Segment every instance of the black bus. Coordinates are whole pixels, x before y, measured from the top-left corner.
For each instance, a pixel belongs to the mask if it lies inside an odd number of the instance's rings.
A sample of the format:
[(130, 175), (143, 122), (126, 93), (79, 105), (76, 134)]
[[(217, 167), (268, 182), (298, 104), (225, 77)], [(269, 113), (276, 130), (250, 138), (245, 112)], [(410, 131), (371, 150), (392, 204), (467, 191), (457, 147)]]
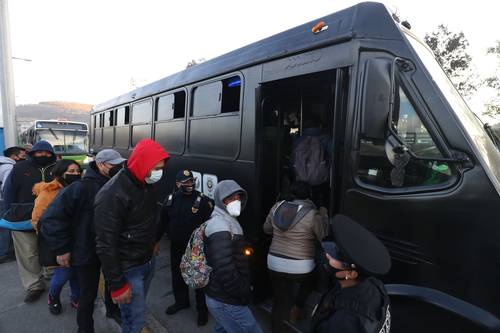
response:
[(198, 189), (210, 196), (216, 183), (223, 179), (234, 179), (249, 192), (249, 204), (240, 219), (246, 234), (255, 247), (255, 295), (257, 300), (268, 297), (265, 261), (269, 240), (263, 235), (262, 224), (269, 209), (286, 186), (290, 172), (291, 147), (309, 119), (316, 119), (331, 142), (330, 178), (327, 185), (318, 190), (330, 214), (343, 213), (364, 224), (386, 244), (393, 259), (393, 267), (385, 281), (393, 303), (393, 329), (397, 332), (474, 332), (500, 331), (500, 152), (489, 132), (472, 113), (436, 61), (430, 49), (380, 3), (363, 3), (249, 45), (127, 93), (95, 107), (91, 114), (90, 143), (95, 152), (105, 148), (114, 148), (126, 156), (141, 138), (153, 138), (162, 144), (172, 156), (161, 184), (163, 195), (173, 189), (175, 172), (184, 167), (195, 171)]

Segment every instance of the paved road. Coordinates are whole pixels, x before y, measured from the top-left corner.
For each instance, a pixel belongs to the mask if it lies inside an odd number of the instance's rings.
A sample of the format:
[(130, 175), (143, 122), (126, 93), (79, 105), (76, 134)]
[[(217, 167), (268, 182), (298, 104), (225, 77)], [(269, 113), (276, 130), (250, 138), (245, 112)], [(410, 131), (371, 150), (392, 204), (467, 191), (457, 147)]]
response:
[[(76, 332), (76, 311), (69, 306), (69, 286), (64, 287), (61, 297), (63, 311), (61, 315), (55, 316), (50, 314), (47, 307), (47, 292), (34, 304), (24, 304), (23, 299), (25, 294), (18, 275), (16, 262), (9, 263), (0, 265), (0, 333), (44, 333), (48, 332), (61, 333), (71, 333)], [(164, 311), (168, 305), (173, 304), (174, 300), (171, 284), (169, 256), (169, 242), (164, 238), (161, 243), (162, 251), (156, 259), (156, 272), (152, 282), (147, 301), (148, 310), (147, 321), (148, 328), (142, 333), (186, 333), (197, 332), (206, 333), (211, 332), (214, 324), (213, 318), (210, 317), (208, 325), (204, 327), (197, 327), (196, 320), (197, 314), (194, 308), (184, 310), (172, 316), (167, 316)], [(121, 332), (117, 324), (113, 321), (106, 318), (104, 306), (102, 299), (98, 297), (94, 314), (96, 333), (110, 333)], [(269, 314), (258, 308), (253, 308), (253, 313), (257, 318), (265, 333), (271, 332), (269, 320)], [(191, 293), (191, 305), (195, 304), (194, 293)]]
[[(61, 296), (63, 307), (62, 313), (58, 316), (50, 315), (47, 305), (47, 293), (44, 293), (37, 302), (30, 304), (23, 303), (25, 293), (21, 284), (17, 269), (17, 265), (15, 261), (10, 263), (0, 264), (0, 333), (44, 333), (48, 332), (61, 333), (71, 333), (76, 332), (77, 328), (76, 323), (76, 311), (69, 304), (69, 288), (67, 285), (63, 290)], [(119, 326), (105, 317), (104, 305), (100, 297), (96, 302), (96, 308), (94, 315), (96, 333), (111, 333), (120, 332)]]

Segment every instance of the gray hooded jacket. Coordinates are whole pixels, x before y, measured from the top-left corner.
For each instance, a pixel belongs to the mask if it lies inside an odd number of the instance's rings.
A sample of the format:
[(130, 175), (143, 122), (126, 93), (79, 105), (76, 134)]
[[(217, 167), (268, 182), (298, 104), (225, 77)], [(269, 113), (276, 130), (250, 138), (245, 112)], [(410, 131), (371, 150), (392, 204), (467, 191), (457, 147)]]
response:
[(245, 206), (247, 199), (247, 193), (234, 180), (223, 180), (217, 186), (214, 194), (215, 204), (215, 208), (207, 224), (205, 231), (205, 237), (206, 253), (208, 264), (212, 269), (209, 282), (205, 290), (206, 295), (221, 302), (236, 305), (245, 305), (249, 303), (250, 287), (250, 278), (249, 259), (244, 254), (244, 248), (247, 246), (243, 236), (243, 231), (236, 218), (232, 217), (228, 212), (223, 202), (224, 199), (236, 193), (240, 193), (242, 204), (242, 211)]
[[(0, 182), (2, 191), (3, 193), (3, 190), (4, 184), (7, 178), (16, 162), (17, 161), (15, 161), (8, 157), (2, 156), (0, 156)], [(0, 192), (0, 199), (2, 199), (4, 194)]]

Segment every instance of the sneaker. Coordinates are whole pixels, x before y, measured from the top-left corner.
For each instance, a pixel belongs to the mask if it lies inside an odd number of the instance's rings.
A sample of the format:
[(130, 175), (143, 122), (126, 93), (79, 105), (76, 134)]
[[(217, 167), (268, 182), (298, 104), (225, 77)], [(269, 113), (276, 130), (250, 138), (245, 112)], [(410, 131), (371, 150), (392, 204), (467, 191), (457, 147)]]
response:
[(49, 293), (48, 298), (48, 305), (50, 313), (54, 315), (58, 315), (60, 314), (62, 310), (62, 306), (59, 299), (57, 298), (53, 298)]
[(197, 322), (197, 326), (205, 326), (208, 322), (208, 312), (206, 311), (199, 311), (198, 314)]
[(30, 303), (34, 302), (39, 299), (41, 295), (44, 291), (43, 289), (40, 289), (36, 290), (32, 290), (28, 291), (24, 299), (25, 304), (26, 303)]
[(183, 309), (189, 308), (190, 305), (188, 304), (183, 304), (175, 303), (167, 308), (165, 312), (166, 312), (167, 315), (172, 315)]

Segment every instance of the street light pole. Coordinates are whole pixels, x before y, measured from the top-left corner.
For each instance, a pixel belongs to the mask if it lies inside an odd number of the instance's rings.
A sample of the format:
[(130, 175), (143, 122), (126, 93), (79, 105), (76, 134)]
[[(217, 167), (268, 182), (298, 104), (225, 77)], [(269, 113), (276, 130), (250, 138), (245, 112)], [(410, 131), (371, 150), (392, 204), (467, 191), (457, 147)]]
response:
[(11, 50), (10, 39), (10, 35), (8, 15), (8, 0), (0, 0), (0, 100), (1, 98), (0, 110), (2, 114), (2, 118), (0, 120), (0, 128), (3, 128), (3, 134), (5, 142), (5, 147), (14, 146), (17, 142), (17, 128), (15, 120), (15, 100)]

